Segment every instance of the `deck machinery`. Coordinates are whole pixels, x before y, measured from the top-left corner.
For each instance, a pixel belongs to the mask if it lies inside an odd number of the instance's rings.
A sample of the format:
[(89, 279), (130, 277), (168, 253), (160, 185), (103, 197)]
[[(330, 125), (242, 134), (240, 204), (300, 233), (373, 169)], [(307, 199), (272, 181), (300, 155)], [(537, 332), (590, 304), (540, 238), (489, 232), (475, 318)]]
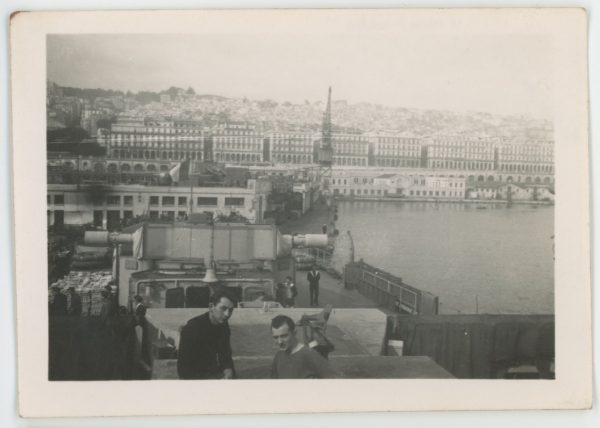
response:
[[(119, 305), (131, 308), (136, 295), (141, 295), (147, 308), (147, 334), (139, 337), (142, 349), (149, 340), (152, 350), (152, 379), (177, 379), (177, 353), (181, 328), (189, 319), (202, 313), (209, 305), (209, 298), (216, 285), (229, 287), (238, 297), (239, 307), (230, 321), (232, 349), (238, 377), (248, 379), (268, 379), (274, 353), (270, 328), (271, 319), (278, 314), (285, 314), (298, 322), (303, 319), (319, 319), (321, 308), (286, 308), (267, 304), (277, 299), (277, 284), (290, 274), (293, 261), (292, 248), (322, 248), (328, 245), (327, 235), (282, 235), (274, 225), (166, 223), (145, 223), (131, 229), (131, 233), (86, 232), (85, 240), (87, 244), (111, 243), (117, 254), (114, 269), (117, 275)], [(383, 352), (386, 334), (387, 314), (375, 308), (335, 308), (327, 320), (327, 342), (334, 345), (330, 347), (332, 364), (342, 377), (359, 378), (384, 377), (407, 377), (417, 371), (420, 377), (452, 377), (427, 357), (398, 358), (385, 356)], [(302, 339), (308, 346), (313, 346), (314, 330), (311, 323), (308, 330), (301, 328)]]
[(104, 231), (86, 232), (85, 242), (89, 244), (109, 243), (115, 245), (117, 256), (113, 265), (117, 280), (119, 305), (131, 308), (135, 296), (140, 294), (148, 308), (207, 308), (210, 294), (216, 285), (229, 287), (236, 295), (242, 308), (277, 300), (277, 285), (289, 272), (292, 263), (291, 248), (322, 248), (328, 245), (327, 235), (282, 235), (274, 225), (257, 225), (234, 223), (199, 224), (185, 223), (144, 223), (131, 233), (111, 233)]

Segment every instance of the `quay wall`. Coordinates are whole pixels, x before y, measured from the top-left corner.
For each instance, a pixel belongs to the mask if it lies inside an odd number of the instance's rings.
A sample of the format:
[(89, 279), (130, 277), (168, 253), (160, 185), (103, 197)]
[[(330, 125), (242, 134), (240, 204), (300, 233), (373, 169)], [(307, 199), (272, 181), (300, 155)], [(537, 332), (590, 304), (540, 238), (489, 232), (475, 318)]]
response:
[[(440, 198), (419, 198), (380, 196), (335, 196), (335, 199), (341, 201), (364, 201), (387, 202), (417, 202), (440, 203), (467, 204), (477, 204), (488, 205), (492, 204), (497, 205), (505, 205), (509, 204), (507, 200), (481, 199), (462, 199)], [(548, 201), (512, 200), (510, 204), (517, 205), (554, 205), (554, 202)]]

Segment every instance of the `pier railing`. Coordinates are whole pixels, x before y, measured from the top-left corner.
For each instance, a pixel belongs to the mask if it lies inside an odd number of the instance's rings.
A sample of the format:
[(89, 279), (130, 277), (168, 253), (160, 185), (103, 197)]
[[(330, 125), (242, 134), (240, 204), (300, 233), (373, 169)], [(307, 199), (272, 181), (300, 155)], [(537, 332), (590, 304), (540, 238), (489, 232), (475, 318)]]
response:
[(344, 270), (344, 283), (347, 288), (356, 288), (362, 294), (392, 311), (403, 314), (422, 315), (433, 315), (438, 314), (439, 298), (431, 293), (421, 290), (404, 283), (402, 279), (368, 264), (361, 260), (355, 263), (348, 263)]
[(332, 260), (332, 251), (325, 249), (315, 248), (311, 249), (311, 253), (315, 258), (315, 262), (321, 269), (328, 270), (332, 268), (331, 262)]

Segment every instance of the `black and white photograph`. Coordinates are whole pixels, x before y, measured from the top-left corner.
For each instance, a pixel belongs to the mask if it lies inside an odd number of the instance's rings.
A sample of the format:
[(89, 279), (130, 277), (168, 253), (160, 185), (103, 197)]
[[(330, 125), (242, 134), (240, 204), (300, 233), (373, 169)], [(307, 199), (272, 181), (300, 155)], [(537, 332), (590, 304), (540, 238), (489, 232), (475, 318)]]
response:
[[(47, 344), (43, 359), (45, 380), (53, 385), (91, 384), (116, 389), (126, 381), (143, 381), (141, 388), (164, 380), (176, 385), (224, 385), (230, 389), (246, 380), (264, 380), (276, 388), (282, 380), (309, 379), (314, 390), (348, 380), (441, 380), (452, 382), (487, 380), (508, 389), (534, 383), (540, 390), (553, 387), (561, 376), (556, 339), (558, 233), (556, 208), (564, 194), (558, 163), (557, 102), (564, 87), (557, 86), (557, 53), (561, 48), (555, 34), (477, 25), (470, 31), (458, 31), (449, 10), (434, 16), (402, 15), (402, 32), (387, 15), (357, 11), (353, 14), (322, 13), (304, 32), (298, 21), (286, 32), (282, 17), (221, 11), (218, 20), (231, 20), (228, 30), (193, 30), (192, 20), (181, 15), (182, 31), (165, 31), (155, 13), (144, 26), (49, 30), (43, 35), (45, 103), (45, 152), (45, 183), (46, 222), (36, 244), (47, 243), (47, 259), (30, 262), (45, 276), (34, 292), (47, 294)], [(322, 30), (331, 18), (334, 30)], [(236, 27), (246, 17), (250, 25)], [(538, 26), (544, 16), (531, 19)]]

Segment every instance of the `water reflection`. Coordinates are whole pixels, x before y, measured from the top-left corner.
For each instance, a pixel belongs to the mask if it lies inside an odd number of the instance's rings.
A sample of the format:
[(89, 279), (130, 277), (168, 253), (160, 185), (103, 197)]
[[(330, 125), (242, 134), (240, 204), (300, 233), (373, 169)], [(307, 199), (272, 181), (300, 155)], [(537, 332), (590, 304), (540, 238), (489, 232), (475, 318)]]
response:
[(554, 266), (552, 249), (554, 230), (554, 212), (552, 206), (531, 207), (527, 205), (485, 204), (463, 203), (343, 201), (339, 203), (339, 219), (337, 226), (341, 233), (351, 229), (355, 243), (356, 255), (373, 264), (404, 278), (407, 283), (429, 291), (440, 296), (443, 313), (473, 313), (478, 309), (480, 313), (552, 313), (554, 309)]

